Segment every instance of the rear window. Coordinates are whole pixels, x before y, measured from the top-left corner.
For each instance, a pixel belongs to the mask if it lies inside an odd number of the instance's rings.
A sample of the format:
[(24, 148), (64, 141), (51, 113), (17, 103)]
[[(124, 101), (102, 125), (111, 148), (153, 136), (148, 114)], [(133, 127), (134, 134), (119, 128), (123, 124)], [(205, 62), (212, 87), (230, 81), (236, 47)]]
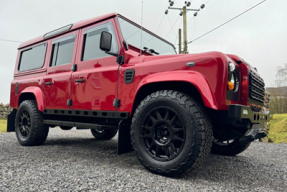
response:
[(67, 36), (53, 41), (53, 45), (52, 52), (51, 62), (50, 66), (57, 66), (66, 64), (70, 64), (72, 62), (74, 46), (75, 42), (76, 35), (74, 34)]
[(38, 45), (34, 47), (30, 48), (27, 49), (21, 52), (20, 60), (18, 68), (18, 71), (24, 71), (41, 68), (43, 67), (45, 59), (47, 43), (44, 44)]

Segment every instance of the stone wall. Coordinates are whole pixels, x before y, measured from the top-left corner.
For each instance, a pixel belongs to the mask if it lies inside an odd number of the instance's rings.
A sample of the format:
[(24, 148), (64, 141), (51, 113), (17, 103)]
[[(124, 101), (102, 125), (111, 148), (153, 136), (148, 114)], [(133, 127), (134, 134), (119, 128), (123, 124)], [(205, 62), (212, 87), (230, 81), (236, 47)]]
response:
[(13, 109), (13, 108), (10, 107), (8, 103), (7, 105), (0, 104), (0, 119), (6, 119), (7, 117)]

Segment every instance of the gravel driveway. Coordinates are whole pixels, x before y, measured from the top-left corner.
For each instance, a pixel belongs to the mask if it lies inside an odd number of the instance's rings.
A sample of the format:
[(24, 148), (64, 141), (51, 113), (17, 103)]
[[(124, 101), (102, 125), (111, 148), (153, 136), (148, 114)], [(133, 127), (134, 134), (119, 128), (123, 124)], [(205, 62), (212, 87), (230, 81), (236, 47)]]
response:
[(214, 155), (210, 155), (205, 164), (200, 168), (195, 171), (190, 173), (179, 179), (168, 178), (150, 173), (140, 165), (133, 152), (121, 155), (117, 155), (117, 141), (116, 137), (109, 141), (98, 141), (93, 138), (89, 130), (80, 130), (63, 131), (58, 128), (50, 129), (48, 138), (44, 145), (35, 147), (23, 147), (19, 145), (16, 139), (15, 133), (0, 133), (0, 161), (1, 165), (0, 180), (0, 191), (252, 191), (287, 191), (287, 145), (277, 144), (254, 143), (243, 153), (235, 157), (227, 157)]

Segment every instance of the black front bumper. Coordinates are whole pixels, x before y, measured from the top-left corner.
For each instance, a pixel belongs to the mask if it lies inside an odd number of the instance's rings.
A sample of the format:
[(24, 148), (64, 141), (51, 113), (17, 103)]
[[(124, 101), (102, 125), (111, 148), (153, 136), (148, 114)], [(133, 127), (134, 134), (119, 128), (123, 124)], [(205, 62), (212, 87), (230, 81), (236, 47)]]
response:
[(252, 123), (262, 123), (269, 122), (272, 118), (272, 114), (269, 113), (269, 111), (257, 112), (253, 112), (249, 106), (239, 105), (229, 105), (228, 116), (229, 118), (239, 120), (248, 120)]

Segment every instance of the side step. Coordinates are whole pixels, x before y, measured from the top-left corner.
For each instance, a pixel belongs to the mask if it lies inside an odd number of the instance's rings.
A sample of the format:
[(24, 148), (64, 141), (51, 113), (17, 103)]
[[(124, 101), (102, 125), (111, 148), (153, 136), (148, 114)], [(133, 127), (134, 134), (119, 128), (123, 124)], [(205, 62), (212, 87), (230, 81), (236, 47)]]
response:
[(45, 124), (59, 126), (60, 126), (77, 127), (91, 129), (99, 129), (97, 128), (106, 129), (116, 129), (119, 127), (115, 126), (107, 125), (102, 125), (87, 123), (70, 122), (66, 121), (49, 120), (44, 120), (43, 123)]

